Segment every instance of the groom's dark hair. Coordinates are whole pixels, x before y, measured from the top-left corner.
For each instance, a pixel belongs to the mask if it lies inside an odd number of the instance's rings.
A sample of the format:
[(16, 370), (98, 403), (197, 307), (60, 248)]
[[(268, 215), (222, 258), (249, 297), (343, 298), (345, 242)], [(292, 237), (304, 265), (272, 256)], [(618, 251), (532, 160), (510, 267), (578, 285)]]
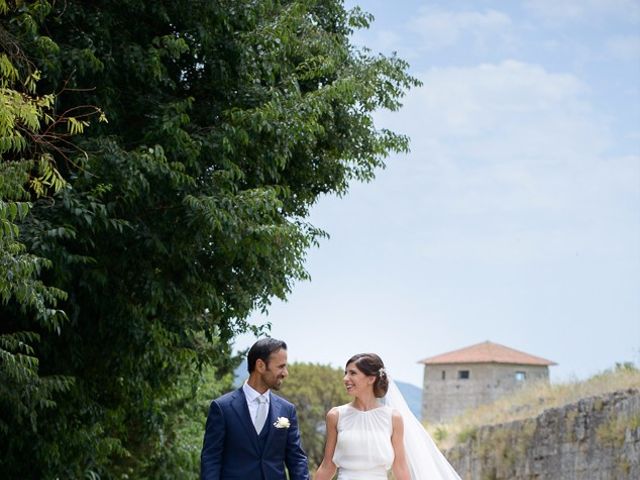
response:
[(258, 340), (250, 349), (247, 358), (247, 362), (248, 372), (251, 373), (255, 368), (256, 362), (259, 358), (261, 360), (266, 364), (268, 364), (268, 360), (271, 354), (281, 349), (287, 350), (286, 342), (268, 337)]

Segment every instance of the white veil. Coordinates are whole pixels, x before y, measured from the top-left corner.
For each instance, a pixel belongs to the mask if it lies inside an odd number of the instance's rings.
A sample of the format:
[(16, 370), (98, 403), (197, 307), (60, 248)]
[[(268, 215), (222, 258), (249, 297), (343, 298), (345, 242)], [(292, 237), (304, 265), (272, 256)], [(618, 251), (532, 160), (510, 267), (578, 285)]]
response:
[(462, 480), (437, 447), (431, 437), (409, 408), (395, 382), (389, 376), (389, 389), (383, 400), (384, 404), (397, 410), (402, 415), (404, 426), (404, 441), (407, 461), (412, 480)]

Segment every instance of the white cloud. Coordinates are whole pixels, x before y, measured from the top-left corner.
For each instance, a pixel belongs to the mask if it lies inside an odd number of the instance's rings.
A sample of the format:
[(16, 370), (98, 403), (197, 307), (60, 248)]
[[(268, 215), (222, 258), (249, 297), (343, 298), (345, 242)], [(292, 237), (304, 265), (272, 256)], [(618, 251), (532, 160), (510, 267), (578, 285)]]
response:
[[(417, 98), (406, 102), (408, 107), (416, 100), (425, 111), (429, 113), (430, 131), (438, 131), (440, 135), (477, 136), (514, 126), (512, 122), (505, 123), (505, 120), (533, 121), (552, 112), (556, 119), (559, 112), (563, 118), (568, 112), (581, 114), (590, 107), (580, 98), (589, 88), (574, 76), (566, 74), (550, 74), (541, 67), (511, 60), (495, 64), (485, 64), (473, 67), (432, 69), (422, 76), (425, 86), (412, 92)], [(560, 103), (564, 103), (562, 111), (558, 108)]]
[(474, 67), (432, 69), (421, 76), (424, 86), (411, 92), (405, 103), (403, 114), (395, 117), (403, 123), (400, 128), (407, 127), (413, 140), (413, 150), (446, 156), (458, 164), (492, 164), (532, 162), (540, 164), (558, 159), (591, 157), (607, 148), (608, 134), (603, 121), (596, 119), (587, 98), (589, 88), (574, 75), (550, 73), (538, 66), (514, 61), (506, 61), (498, 64), (486, 64)]
[[(379, 119), (393, 129), (407, 133), (412, 139), (412, 154), (399, 189), (413, 194), (407, 201), (416, 207), (404, 209), (407, 224), (429, 223), (431, 236), (422, 245), (423, 252), (437, 252), (437, 256), (479, 258), (483, 256), (494, 261), (530, 262), (536, 259), (560, 258), (584, 249), (594, 253), (611, 246), (611, 231), (621, 227), (632, 217), (631, 206), (640, 199), (640, 161), (637, 155), (614, 158), (609, 152), (614, 136), (607, 122), (590, 105), (590, 90), (576, 76), (549, 72), (540, 66), (512, 61), (466, 68), (432, 69), (420, 76), (425, 86), (410, 92), (401, 114)], [(626, 230), (639, 231), (640, 221), (633, 226), (625, 225)], [(610, 224), (603, 227), (605, 217)]]
[(421, 36), (422, 40), (421, 47), (427, 50), (433, 50), (456, 45), (463, 40), (472, 41), (475, 46), (484, 45), (487, 40), (506, 35), (511, 25), (511, 18), (504, 13), (493, 10), (482, 12), (467, 11), (463, 12), (456, 12), (432, 9), (423, 9), (417, 18), (410, 22), (410, 29)]
[(640, 19), (640, 3), (636, 0), (529, 0), (525, 2), (525, 7), (531, 12), (540, 18), (555, 23), (561, 23), (594, 19), (598, 20), (604, 17), (612, 17), (623, 18), (630, 22), (637, 23)]

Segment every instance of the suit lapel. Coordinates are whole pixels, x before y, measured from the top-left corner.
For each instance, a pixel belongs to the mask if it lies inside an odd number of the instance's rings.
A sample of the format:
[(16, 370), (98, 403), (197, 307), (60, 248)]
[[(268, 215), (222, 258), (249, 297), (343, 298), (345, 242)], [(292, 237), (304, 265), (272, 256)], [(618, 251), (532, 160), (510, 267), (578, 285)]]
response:
[(255, 448), (257, 453), (260, 454), (260, 449), (258, 444), (258, 440), (255, 428), (251, 420), (246, 398), (241, 387), (236, 393), (232, 401), (232, 405), (246, 431), (247, 436)]

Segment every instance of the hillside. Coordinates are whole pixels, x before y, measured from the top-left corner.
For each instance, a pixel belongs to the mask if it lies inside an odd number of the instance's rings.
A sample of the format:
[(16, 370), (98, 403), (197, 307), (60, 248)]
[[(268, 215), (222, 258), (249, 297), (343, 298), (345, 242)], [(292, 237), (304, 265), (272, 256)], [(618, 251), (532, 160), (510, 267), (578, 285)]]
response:
[(443, 452), (464, 480), (530, 480), (534, 479), (565, 480), (638, 480), (640, 474), (640, 389), (629, 389), (590, 397), (556, 408), (549, 408), (536, 417), (494, 425), (487, 425), (468, 431), (463, 442)]
[(598, 374), (586, 380), (551, 384), (547, 383), (537, 383), (524, 388), (491, 404), (482, 406), (466, 412), (460, 416), (445, 424), (433, 424), (426, 427), (441, 448), (450, 448), (459, 443), (463, 443), (481, 427), (501, 424), (538, 417), (545, 411), (578, 402), (583, 399), (636, 388), (640, 387), (640, 370), (630, 364), (621, 364), (612, 369)]
[(399, 381), (395, 381), (398, 387), (406, 401), (410, 409), (415, 416), (421, 421), (421, 411), (422, 393), (422, 389), (412, 384), (407, 383)]

